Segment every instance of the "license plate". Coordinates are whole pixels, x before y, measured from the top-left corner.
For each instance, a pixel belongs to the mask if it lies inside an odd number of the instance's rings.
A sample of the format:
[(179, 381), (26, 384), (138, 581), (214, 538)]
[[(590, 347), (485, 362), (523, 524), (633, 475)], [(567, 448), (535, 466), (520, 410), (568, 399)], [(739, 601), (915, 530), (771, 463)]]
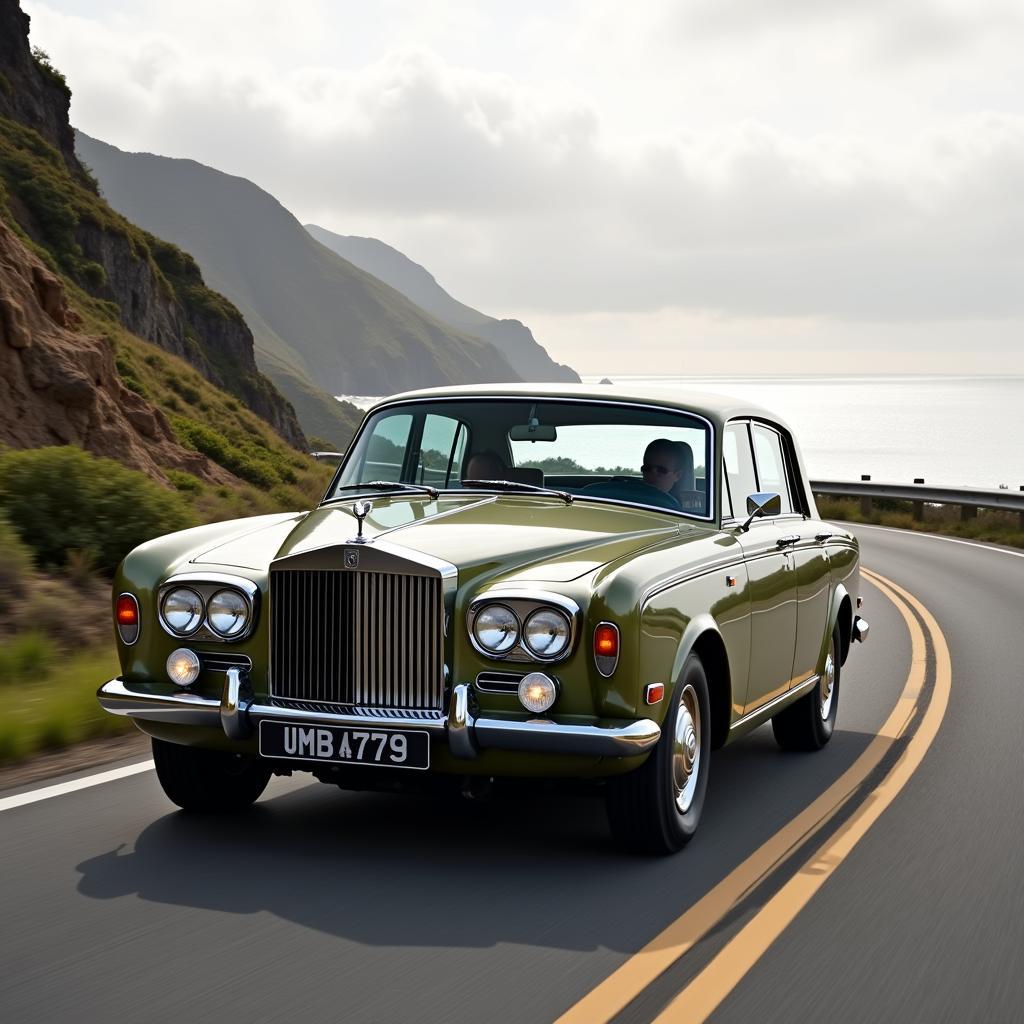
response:
[(407, 731), (364, 729), (321, 725), (305, 725), (263, 720), (259, 725), (259, 747), (261, 755), (267, 757), (331, 763), (348, 763), (423, 770), (429, 768), (429, 734), (425, 731)]

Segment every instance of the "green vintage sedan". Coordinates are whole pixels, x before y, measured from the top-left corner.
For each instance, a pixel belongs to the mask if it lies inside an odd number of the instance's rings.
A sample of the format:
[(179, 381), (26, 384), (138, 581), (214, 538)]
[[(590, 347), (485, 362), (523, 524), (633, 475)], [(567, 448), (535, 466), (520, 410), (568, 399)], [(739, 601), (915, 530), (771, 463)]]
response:
[(693, 837), (704, 806), (713, 751), (771, 719), (777, 741), (788, 750), (817, 750), (830, 740), (839, 704), (840, 666), (869, 629), (860, 615), (858, 543), (848, 532), (819, 520), (795, 440), (782, 421), (760, 409), (717, 397), (650, 390), (527, 385), (424, 390), (391, 397), (371, 407), (318, 508), (214, 524), (151, 540), (128, 554), (114, 580), (114, 614), (122, 674), (99, 688), (99, 703), (111, 713), (130, 716), (152, 739), (157, 775), (169, 799), (187, 810), (224, 812), (256, 801), (272, 775), (301, 770), (343, 788), (410, 788), (447, 777), (471, 792), (497, 778), (583, 778), (604, 789), (612, 835), (628, 848), (671, 854)]

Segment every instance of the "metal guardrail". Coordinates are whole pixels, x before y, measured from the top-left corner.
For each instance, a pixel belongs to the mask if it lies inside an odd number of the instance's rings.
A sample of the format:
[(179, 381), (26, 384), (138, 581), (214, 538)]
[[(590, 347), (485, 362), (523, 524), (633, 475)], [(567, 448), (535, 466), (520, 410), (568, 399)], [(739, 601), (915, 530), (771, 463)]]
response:
[(810, 481), (812, 492), (820, 495), (860, 497), (862, 513), (870, 515), (873, 498), (882, 498), (913, 501), (913, 517), (919, 521), (923, 519), (924, 504), (960, 505), (962, 521), (974, 518), (979, 508), (1019, 512), (1020, 526), (1024, 531), (1024, 486), (1017, 492), (1006, 489), (971, 489), (927, 486), (921, 478), (910, 484), (872, 482), (868, 476), (858, 481)]

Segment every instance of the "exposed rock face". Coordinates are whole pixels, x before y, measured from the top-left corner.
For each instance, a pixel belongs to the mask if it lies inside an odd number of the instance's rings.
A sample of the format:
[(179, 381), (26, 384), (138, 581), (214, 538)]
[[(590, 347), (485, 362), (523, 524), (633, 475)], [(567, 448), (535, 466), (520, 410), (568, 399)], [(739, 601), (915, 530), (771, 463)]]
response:
[[(76, 281), (93, 295), (117, 303), (121, 323), (131, 332), (185, 359), (214, 384), (240, 398), (250, 409), (273, 425), (286, 441), (300, 450), (308, 446), (291, 406), (256, 368), (252, 335), (238, 310), (220, 296), (207, 292), (196, 264), (186, 254), (177, 253), (177, 268), (182, 280), (174, 280), (175, 295), (161, 283), (146, 253), (135, 250), (127, 235), (101, 227), (86, 216), (80, 216), (74, 237), (85, 258), (102, 265), (107, 281), (100, 286), (89, 280)], [(83, 188), (95, 195), (95, 185), (74, 154), (74, 133), (68, 121), (70, 91), (58, 73), (34, 60), (28, 37), (30, 19), (18, 7), (16, 0), (0, 0), (0, 115), (32, 129), (59, 151), (71, 180), (67, 182), (69, 196), (74, 197)], [(21, 225), (33, 239), (46, 247), (48, 240), (12, 195), (9, 206)], [(136, 242), (143, 237), (135, 230)]]
[(32, 55), (28, 38), (30, 19), (13, 0), (0, 0), (0, 70), (7, 85), (0, 79), (0, 115), (18, 121), (35, 130), (62, 153), (72, 173), (83, 180), (85, 176), (74, 154), (74, 134), (68, 119), (70, 92), (55, 75), (41, 73)]
[(201, 454), (182, 448), (175, 440), (164, 414), (142, 397), (124, 387), (116, 371), (112, 347), (107, 339), (89, 336), (75, 330), (78, 318), (67, 306), (62, 283), (24, 245), (4, 223), (0, 222), (0, 442), (19, 448), (74, 443), (95, 454), (110, 457), (166, 483), (162, 467), (183, 469), (209, 482), (231, 484), (235, 478)]

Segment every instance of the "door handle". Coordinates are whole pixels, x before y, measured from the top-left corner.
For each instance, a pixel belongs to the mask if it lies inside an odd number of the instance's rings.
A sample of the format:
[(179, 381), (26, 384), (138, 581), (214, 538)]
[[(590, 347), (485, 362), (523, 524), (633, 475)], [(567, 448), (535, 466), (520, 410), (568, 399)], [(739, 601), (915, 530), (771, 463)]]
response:
[(820, 532), (815, 535), (815, 540), (821, 543), (823, 543), (831, 538), (835, 535), (831, 532)]
[(777, 541), (777, 547), (781, 548), (795, 545), (800, 539), (800, 534), (790, 534), (782, 537)]

